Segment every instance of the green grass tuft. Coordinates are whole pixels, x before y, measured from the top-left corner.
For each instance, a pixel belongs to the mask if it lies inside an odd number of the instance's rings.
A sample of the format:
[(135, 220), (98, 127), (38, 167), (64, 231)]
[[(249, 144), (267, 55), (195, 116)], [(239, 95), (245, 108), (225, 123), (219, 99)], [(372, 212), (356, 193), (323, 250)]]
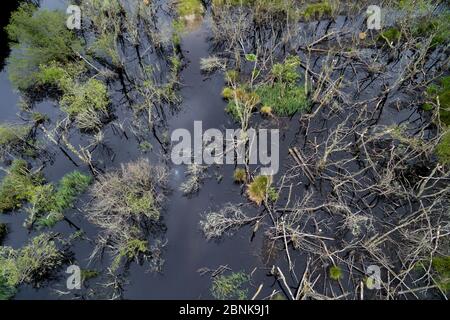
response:
[(332, 7), (329, 1), (325, 1), (317, 3), (309, 4), (308, 4), (303, 12), (303, 16), (308, 20), (319, 20), (323, 18), (332, 14)]
[(247, 175), (245, 169), (241, 168), (236, 168), (233, 174), (233, 178), (235, 183), (245, 183), (247, 180)]
[(273, 113), (279, 116), (291, 116), (299, 111), (307, 110), (309, 106), (309, 101), (303, 87), (297, 86), (288, 86), (280, 83), (276, 83), (272, 85), (262, 85), (257, 88), (256, 92), (260, 98), (262, 103), (266, 107), (270, 107)]

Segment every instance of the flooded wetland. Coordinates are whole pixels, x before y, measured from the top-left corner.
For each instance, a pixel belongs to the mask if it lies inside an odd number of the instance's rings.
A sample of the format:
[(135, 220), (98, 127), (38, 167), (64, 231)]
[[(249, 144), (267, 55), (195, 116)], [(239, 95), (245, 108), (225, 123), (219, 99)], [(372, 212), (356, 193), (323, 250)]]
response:
[(447, 1), (409, 0), (362, 1), (242, 0), (25, 0), (6, 2), (0, 20), (0, 299), (117, 299), (326, 300), (447, 299), (450, 288), (450, 144), (449, 5)]

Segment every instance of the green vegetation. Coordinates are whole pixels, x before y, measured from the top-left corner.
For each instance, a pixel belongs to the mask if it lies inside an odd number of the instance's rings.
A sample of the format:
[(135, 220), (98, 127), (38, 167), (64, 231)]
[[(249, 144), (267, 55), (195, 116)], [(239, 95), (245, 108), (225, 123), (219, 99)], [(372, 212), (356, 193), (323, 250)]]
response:
[(214, 297), (219, 300), (244, 300), (248, 298), (248, 290), (242, 288), (246, 283), (250, 281), (250, 276), (242, 272), (236, 272), (229, 275), (221, 275), (214, 277), (211, 292)]
[(422, 14), (427, 12), (433, 9), (433, 1), (427, 0), (399, 0), (397, 4), (398, 9), (404, 10), (411, 13), (413, 12), (417, 14), (419, 13)]
[(181, 17), (193, 15), (200, 15), (202, 14), (204, 10), (202, 4), (200, 0), (180, 0), (179, 2), (178, 0), (177, 11), (178, 15)]
[(325, 17), (326, 16), (330, 16), (332, 13), (332, 7), (329, 1), (321, 1), (323, 2), (308, 4), (304, 10), (303, 15), (307, 20), (319, 20)]
[(433, 269), (434, 270), (436, 274), (435, 278), (436, 284), (443, 292), (448, 293), (450, 292), (450, 256), (442, 256), (440, 257), (435, 257), (432, 259), (432, 263)]
[(429, 110), (433, 109), (434, 105), (439, 101), (439, 111), (440, 121), (445, 125), (450, 126), (450, 76), (447, 76), (440, 79), (437, 84), (433, 84), (428, 87), (426, 92), (427, 96), (431, 98), (433, 103), (427, 103), (423, 106), (424, 110)]
[(104, 83), (96, 79), (90, 79), (84, 83), (75, 83), (63, 96), (60, 102), (62, 110), (63, 110), (73, 117), (84, 112), (90, 107), (97, 111), (102, 111), (106, 112), (109, 104), (107, 89)]
[(100, 274), (100, 272), (96, 270), (84, 269), (82, 269), (81, 272), (81, 278), (83, 283), (90, 280), (91, 279), (98, 277)]
[(450, 37), (450, 10), (433, 17), (429, 17), (421, 19), (418, 23), (413, 26), (412, 29), (413, 36), (418, 37), (432, 37), (431, 45), (433, 46), (445, 44)]
[(4, 177), (0, 185), (0, 212), (10, 211), (19, 208), (22, 202), (30, 199), (34, 193), (35, 187), (42, 184), (43, 180), (42, 176), (38, 174), (32, 174), (27, 167), (27, 163), (23, 160), (14, 160), (8, 170), (8, 174)]
[(69, 63), (63, 65), (54, 62), (40, 67), (40, 71), (36, 78), (39, 85), (48, 85), (56, 88), (61, 92), (60, 105), (61, 109), (71, 117), (75, 118), (77, 125), (80, 129), (91, 130), (97, 130), (101, 127), (102, 123), (99, 117), (99, 113), (107, 114), (110, 101), (107, 88), (102, 81), (92, 78), (86, 81), (81, 79), (81, 74), (87, 70), (83, 62)]
[(389, 45), (393, 45), (395, 43), (400, 41), (402, 36), (402, 35), (401, 31), (397, 28), (395, 27), (391, 27), (382, 32), (378, 35), (378, 40), (381, 41), (386, 41)]
[(450, 165), (450, 130), (445, 133), (436, 147), (435, 151), (440, 163), (447, 165)]
[(11, 47), (15, 50), (15, 54), (9, 58), (9, 64), (10, 78), (15, 87), (21, 90), (27, 90), (36, 83), (40, 65), (45, 65), (53, 61), (64, 63), (68, 62), (76, 56), (76, 52), (81, 51), (81, 43), (73, 32), (67, 28), (65, 23), (66, 17), (63, 11), (36, 10), (36, 6), (25, 3), (20, 6), (18, 10), (13, 13), (6, 30), (11, 41)]
[(270, 176), (265, 176), (261, 175), (254, 178), (253, 182), (248, 185), (247, 194), (250, 200), (254, 202), (259, 205), (267, 198), (271, 201), (276, 201), (277, 197), (277, 193), (275, 189), (270, 186), (272, 181)]
[(38, 219), (38, 225), (45, 226), (52, 226), (63, 218), (62, 212), (71, 207), (77, 197), (86, 190), (92, 178), (76, 171), (65, 175), (61, 180), (55, 192), (53, 184), (45, 184), (42, 175), (38, 174), (33, 174), (28, 170), (26, 161), (20, 160), (15, 160), (9, 168), (9, 172), (4, 178), (0, 186), (0, 212), (8, 211), (20, 208), (23, 202), (29, 202), (30, 206), (26, 209), (31, 213), (28, 222), (30, 226)]
[(149, 252), (148, 244), (147, 241), (138, 239), (130, 239), (120, 248), (118, 253), (115, 257), (112, 263), (111, 268), (113, 270), (117, 270), (119, 267), (123, 259), (130, 261), (134, 259), (137, 259), (140, 255), (145, 254)]
[(25, 141), (30, 132), (31, 128), (30, 126), (24, 125), (1, 124), (0, 125), (0, 148), (4, 148), (10, 146), (21, 144)]
[(274, 78), (273, 84), (264, 84), (257, 87), (256, 92), (260, 99), (266, 111), (269, 110), (279, 116), (290, 116), (301, 110), (305, 110), (309, 105), (307, 95), (304, 88), (297, 85), (300, 76), (297, 69), (300, 65), (300, 58), (296, 56), (291, 56), (286, 58), (283, 63), (276, 63), (272, 68), (271, 73)]
[(222, 91), (222, 95), (224, 99), (226, 99), (230, 100), (234, 98), (234, 91), (233, 89), (229, 87), (225, 87)]
[[(66, 174), (60, 181), (55, 192), (52, 184), (48, 184), (36, 187), (30, 202), (35, 210), (31, 212), (32, 214), (29, 223), (33, 225), (35, 217), (38, 226), (45, 227), (51, 227), (64, 218), (63, 212), (73, 206), (77, 197), (86, 191), (92, 180), (92, 178), (77, 171)], [(42, 215), (47, 212), (47, 215)]]
[(52, 212), (62, 212), (67, 209), (73, 206), (75, 201), (78, 196), (86, 191), (92, 180), (93, 179), (89, 176), (81, 173), (77, 171), (75, 171), (65, 175), (60, 181), (58, 187), (51, 200), (49, 205), (48, 210)]
[(342, 269), (338, 266), (335, 266), (335, 265), (329, 268), (329, 277), (333, 280), (338, 281), (343, 278), (343, 273)]
[(0, 299), (8, 299), (14, 296), (19, 285), (24, 283), (31, 284), (37, 284), (48, 276), (62, 265), (65, 257), (64, 253), (57, 248), (55, 241), (55, 235), (50, 233), (44, 233), (35, 237), (23, 248), (16, 250), (10, 247), (0, 246)]
[(6, 123), (4, 124), (0, 124), (0, 156), (2, 156), (12, 152), (13, 151), (22, 151), (22, 154), (28, 154), (33, 155), (33, 147), (34, 141), (30, 137), (32, 127), (27, 125), (15, 125)]
[[(103, 229), (104, 237), (111, 239), (111, 247), (108, 243), (108, 247), (112, 252), (113, 259), (112, 270), (117, 270), (123, 261), (129, 261), (143, 255), (150, 258), (152, 252), (145, 240), (148, 235), (148, 226), (158, 221), (160, 217), (160, 204), (162, 197), (161, 193), (157, 193), (155, 188), (166, 182), (166, 171), (158, 167), (152, 167), (148, 160), (140, 159), (122, 166), (122, 169), (101, 175), (96, 182), (92, 185), (91, 192), (93, 199), (87, 211), (89, 221)], [(107, 245), (102, 241), (98, 246)], [(106, 249), (102, 247), (100, 251)]]
[(244, 87), (240, 87), (231, 91), (233, 91), (232, 95), (229, 93), (233, 98), (229, 99), (229, 102), (225, 110), (227, 112), (237, 121), (241, 122), (241, 123), (245, 122), (249, 114), (253, 111), (256, 106), (260, 101), (258, 94), (249, 90)]
[(280, 83), (276, 83), (272, 85), (263, 85), (257, 88), (256, 92), (261, 99), (265, 111), (269, 110), (279, 116), (290, 116), (301, 110), (305, 110), (309, 104), (304, 88), (297, 86), (286, 86)]
[(146, 141), (144, 141), (139, 144), (139, 148), (142, 152), (146, 152), (152, 150), (152, 146), (150, 142)]
[(225, 79), (228, 84), (235, 83), (239, 81), (239, 72), (236, 70), (229, 70), (225, 72)]
[(233, 174), (233, 178), (235, 183), (246, 183), (247, 179), (247, 177), (246, 170), (243, 168), (236, 168)]
[(75, 116), (80, 114), (91, 108), (97, 111), (102, 111), (106, 112), (109, 104), (107, 89), (104, 83), (96, 79), (91, 78), (85, 82), (77, 81), (77, 79), (85, 70), (85, 65), (81, 62), (76, 63), (70, 63), (63, 65), (56, 63), (52, 63), (40, 66), (40, 71), (37, 76), (38, 84), (55, 86), (62, 92), (62, 96), (60, 102), (62, 110), (66, 112), (71, 116)]
[(120, 67), (121, 65), (121, 59), (118, 53), (117, 46), (116, 48), (117, 37), (115, 33), (113, 32), (110, 33), (102, 32), (89, 47), (89, 52), (93, 54), (97, 58), (108, 60), (109, 59), (113, 66)]
[(285, 1), (287, 0), (213, 0), (212, 3), (215, 10), (221, 8), (241, 6), (250, 7), (256, 14), (256, 18), (259, 20), (266, 18), (266, 14), (276, 15), (277, 14), (282, 14), (290, 16), (297, 17), (298, 15), (295, 1), (291, 0)]

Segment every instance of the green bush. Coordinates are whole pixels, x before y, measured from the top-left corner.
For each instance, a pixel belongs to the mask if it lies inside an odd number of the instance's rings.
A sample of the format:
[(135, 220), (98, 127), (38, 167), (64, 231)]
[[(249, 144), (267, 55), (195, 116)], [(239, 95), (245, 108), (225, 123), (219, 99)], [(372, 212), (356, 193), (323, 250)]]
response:
[(87, 111), (90, 107), (97, 111), (107, 111), (107, 108), (110, 102), (105, 84), (97, 79), (90, 79), (85, 83), (73, 83), (73, 86), (65, 92), (60, 101), (61, 109), (66, 112), (71, 116), (75, 116)]
[(138, 239), (129, 239), (120, 249), (119, 247), (119, 252), (114, 259), (111, 266), (111, 270), (117, 270), (119, 267), (122, 260), (125, 259), (129, 261), (136, 259), (142, 254), (145, 254), (149, 252), (148, 243), (147, 241)]
[(242, 168), (238, 168), (234, 171), (233, 176), (233, 178), (235, 183), (244, 183), (247, 181), (247, 177), (246, 170)]
[(263, 105), (270, 108), (273, 113), (279, 116), (290, 116), (299, 111), (307, 110), (309, 103), (307, 96), (303, 87), (297, 86), (290, 86), (279, 83), (276, 83), (272, 85), (265, 84), (260, 86), (256, 89), (256, 92), (260, 98)]
[(279, 116), (290, 116), (301, 110), (305, 110), (309, 105), (308, 99), (304, 89), (302, 86), (296, 85), (301, 76), (297, 70), (300, 65), (300, 58), (296, 56), (290, 56), (285, 59), (283, 63), (277, 63), (272, 67), (271, 74), (274, 78), (274, 84), (263, 84), (257, 87), (256, 92), (258, 96), (259, 96), (264, 107), (269, 107), (271, 112), (272, 112)]
[(33, 5), (25, 3), (20, 6), (12, 15), (9, 23), (6, 28), (12, 47), (16, 53), (9, 58), (9, 68), (11, 81), (15, 87), (22, 90), (26, 90), (35, 84), (40, 65), (45, 65), (52, 61), (66, 63), (75, 57), (77, 52), (81, 51), (81, 43), (74, 33), (66, 27), (66, 15), (61, 11), (57, 11), (39, 10)]
[(67, 174), (59, 181), (56, 191), (52, 184), (48, 184), (36, 187), (29, 201), (35, 207), (36, 211), (34, 216), (29, 223), (34, 223), (34, 218), (36, 218), (36, 224), (41, 227), (52, 227), (64, 218), (63, 212), (73, 206), (77, 197), (86, 191), (92, 180), (90, 176), (89, 176), (76, 171)]
[(283, 63), (275, 63), (272, 68), (271, 72), (277, 82), (290, 85), (295, 85), (300, 77), (300, 76), (297, 70), (301, 63), (301, 59), (297, 56), (288, 56)]
[(100, 272), (96, 270), (84, 269), (82, 269), (81, 272), (81, 276), (82, 282), (88, 281), (91, 279), (98, 277), (100, 274)]
[(30, 199), (34, 193), (35, 187), (43, 182), (43, 179), (41, 175), (35, 175), (30, 173), (27, 167), (27, 163), (22, 160), (14, 160), (12, 164), (9, 168), (9, 172), (3, 179), (0, 185), (0, 212), (10, 211), (19, 208), (22, 202)]
[(32, 127), (25, 125), (0, 124), (0, 149), (7, 149), (19, 145), (23, 144), (26, 139), (30, 133)]
[(15, 293), (17, 287), (23, 283), (32, 284), (36, 284), (43, 280), (63, 264), (65, 256), (63, 252), (57, 248), (55, 241), (55, 235), (48, 233), (44, 233), (35, 237), (24, 247), (18, 250), (8, 247), (0, 247), (0, 299), (7, 299), (12, 297)]
[(77, 62), (72, 62), (64, 64), (53, 62), (46, 65), (42, 65), (39, 67), (39, 71), (36, 76), (38, 86), (39, 85), (48, 85), (56, 87), (60, 89), (61, 91), (66, 92), (72, 89), (75, 79), (79, 77), (82, 73), (86, 71), (86, 67), (83, 61), (79, 61)]
[(200, 0), (179, 0), (178, 3), (177, 8), (177, 12), (180, 17), (192, 15), (201, 15), (203, 12), (203, 8), (202, 4)]
[(9, 169), (9, 173), (4, 178), (0, 186), (0, 212), (10, 211), (21, 207), (22, 202), (27, 202), (31, 205), (27, 209), (31, 215), (28, 222), (31, 226), (37, 218), (39, 226), (52, 226), (63, 218), (62, 212), (71, 207), (77, 197), (87, 189), (91, 181), (91, 177), (76, 171), (65, 175), (61, 180), (56, 190), (52, 184), (44, 184), (44, 180), (42, 176), (37, 174), (31, 174), (27, 167), (26, 161), (21, 160), (15, 160)]
[(248, 298), (248, 290), (242, 288), (246, 283), (250, 281), (250, 276), (242, 272), (236, 272), (229, 275), (221, 275), (214, 277), (211, 292), (214, 297), (219, 300), (244, 300)]
[(92, 181), (92, 177), (81, 173), (77, 171), (75, 171), (65, 175), (60, 181), (56, 192), (54, 195), (52, 203), (49, 211), (56, 212), (61, 212), (73, 206), (74, 202), (78, 196), (85, 192)]

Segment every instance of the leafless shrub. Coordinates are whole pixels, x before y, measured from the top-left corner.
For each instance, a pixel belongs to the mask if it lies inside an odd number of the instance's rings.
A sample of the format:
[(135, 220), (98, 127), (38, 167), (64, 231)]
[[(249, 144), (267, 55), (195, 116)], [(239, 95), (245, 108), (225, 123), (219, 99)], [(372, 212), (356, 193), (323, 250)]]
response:
[(93, 256), (106, 248), (110, 249), (115, 257), (131, 259), (135, 254), (150, 252), (148, 248), (144, 248), (142, 240), (146, 235), (146, 225), (151, 222), (158, 222), (160, 215), (161, 204), (164, 197), (162, 188), (166, 185), (167, 173), (164, 168), (151, 166), (148, 160), (142, 159), (121, 166), (119, 170), (100, 175), (91, 189), (92, 200), (87, 208), (87, 219), (104, 230), (98, 240), (98, 244)]
[(206, 172), (207, 166), (201, 165), (195, 163), (191, 163), (193, 164), (188, 165), (186, 173), (188, 177), (187, 181), (183, 182), (180, 187), (180, 190), (186, 195), (194, 194), (200, 190), (203, 181), (206, 177)]
[(250, 217), (245, 214), (239, 206), (232, 204), (226, 204), (225, 207), (216, 212), (211, 212), (204, 214), (200, 223), (201, 228), (205, 236), (209, 240), (215, 238), (219, 238), (225, 234), (229, 233), (233, 230), (258, 219), (260, 217)]
[(212, 72), (216, 70), (221, 70), (225, 68), (225, 65), (222, 59), (216, 56), (212, 56), (205, 58), (201, 58), (200, 63), (200, 69), (204, 72), (208, 73)]

